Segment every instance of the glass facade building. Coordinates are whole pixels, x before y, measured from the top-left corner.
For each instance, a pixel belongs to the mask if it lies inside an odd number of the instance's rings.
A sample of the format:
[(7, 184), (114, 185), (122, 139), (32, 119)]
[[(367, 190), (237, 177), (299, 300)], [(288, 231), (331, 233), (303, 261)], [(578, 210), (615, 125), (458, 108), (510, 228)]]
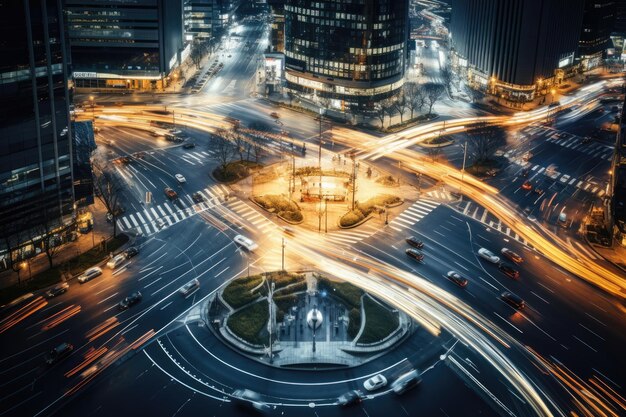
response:
[(7, 249), (22, 241), (33, 239), (31, 235), (25, 236), (31, 229), (45, 223), (61, 224), (62, 220), (71, 219), (74, 210), (72, 128), (70, 121), (70, 93), (68, 89), (68, 55), (64, 30), (61, 0), (32, 0), (28, 1), (0, 1), (0, 48), (2, 55), (0, 62), (0, 259), (6, 268)]
[(398, 93), (403, 83), (407, 50), (408, 0), (323, 0), (319, 1), (299, 0), (287, 0), (284, 7), (285, 21), (285, 41), (284, 46), (287, 89), (314, 101), (319, 98), (330, 99), (334, 106), (341, 108), (346, 105), (371, 103)]

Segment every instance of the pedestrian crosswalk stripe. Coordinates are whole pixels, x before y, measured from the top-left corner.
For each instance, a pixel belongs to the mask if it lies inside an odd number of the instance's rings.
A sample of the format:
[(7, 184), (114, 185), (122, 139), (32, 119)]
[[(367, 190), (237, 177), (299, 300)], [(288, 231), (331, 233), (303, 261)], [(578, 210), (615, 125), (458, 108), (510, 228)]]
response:
[(170, 226), (174, 224), (170, 218), (171, 217), (167, 216), (164, 218), (165, 220)]
[(146, 217), (149, 220), (147, 221), (151, 221), (153, 220), (150, 215), (148, 211), (148, 209), (144, 209), (144, 213)]
[(174, 212), (173, 211), (167, 203), (164, 203), (163, 205), (167, 210), (170, 214)]
[(410, 226), (414, 225), (417, 222), (415, 221), (411, 221), (403, 219), (399, 217), (396, 217), (393, 221), (392, 223), (396, 223), (399, 222), (404, 223)]
[(139, 224), (134, 217), (133, 214), (130, 214), (129, 217), (135, 227), (137, 227)]
[(160, 207), (162, 206), (157, 206), (158, 209), (162, 216), (166, 216), (166, 212)]
[(139, 220), (142, 224), (145, 224), (146, 222), (142, 215), (140, 215), (142, 214), (138, 212), (134, 214), (138, 215), (137, 216)]

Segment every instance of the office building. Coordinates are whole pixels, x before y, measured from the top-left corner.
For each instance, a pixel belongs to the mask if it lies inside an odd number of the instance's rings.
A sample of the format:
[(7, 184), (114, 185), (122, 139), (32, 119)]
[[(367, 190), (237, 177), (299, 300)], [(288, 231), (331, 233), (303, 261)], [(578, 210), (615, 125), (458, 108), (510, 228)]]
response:
[(314, 102), (328, 99), (331, 107), (342, 109), (349, 105), (372, 105), (376, 102), (397, 93), (403, 86), (407, 51), (408, 17), (408, 0), (346, 0), (342, 1), (324, 0), (313, 2), (305, 0), (286, 0), (285, 5), (285, 46), (286, 88), (304, 99)]
[(472, 87), (512, 100), (521, 102), (533, 99), (538, 94), (545, 94), (575, 72), (575, 56), (581, 31), (585, 0), (452, 0), (451, 41), (456, 55), (454, 61), (461, 73), (465, 74)]
[(47, 234), (57, 234), (60, 239), (68, 225), (72, 224), (74, 210), (72, 126), (70, 122), (70, 93), (68, 89), (68, 55), (61, 0), (26, 1), (0, 1), (0, 48), (2, 55), (0, 62), (0, 268), (6, 268), (16, 261), (34, 252), (34, 247)]
[(185, 42), (202, 41), (210, 41), (221, 36), (229, 19), (229, 2), (225, 0), (184, 0), (184, 5), (183, 16), (184, 22)]
[(150, 90), (164, 88), (168, 83), (168, 76), (173, 69), (180, 64), (183, 47), (182, 0), (136, 0), (132, 2), (122, 2), (115, 0), (65, 0), (65, 5), (73, 68), (73, 76), (78, 90), (83, 88), (105, 90), (135, 89)]
[(607, 49), (612, 45), (610, 37), (615, 23), (616, 11), (616, 5), (614, 0), (586, 0), (582, 26), (579, 43), (578, 54), (582, 71), (590, 70), (601, 65), (606, 55)]
[(269, 53), (284, 53), (285, 25), (285, 21), (284, 10), (285, 0), (268, 0), (268, 5), (270, 6), (272, 19), (271, 26)]

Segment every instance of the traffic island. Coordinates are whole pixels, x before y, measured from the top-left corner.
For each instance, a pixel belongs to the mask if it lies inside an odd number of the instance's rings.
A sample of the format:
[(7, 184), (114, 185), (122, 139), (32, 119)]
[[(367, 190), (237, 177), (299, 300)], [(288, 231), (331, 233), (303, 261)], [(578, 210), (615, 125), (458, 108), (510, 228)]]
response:
[(339, 226), (342, 228), (352, 228), (358, 226), (368, 220), (370, 216), (376, 213), (380, 215), (384, 214), (388, 208), (400, 206), (404, 201), (399, 197), (385, 194), (374, 197), (363, 202), (355, 202), (354, 208), (350, 210), (339, 219)]
[(392, 308), (354, 285), (310, 271), (299, 273), (278, 271), (234, 279), (207, 302), (205, 310), (213, 332), (224, 342), (239, 352), (253, 359), (272, 366), (305, 369), (315, 369), (357, 366), (381, 356), (401, 343), (416, 327), (407, 315)]

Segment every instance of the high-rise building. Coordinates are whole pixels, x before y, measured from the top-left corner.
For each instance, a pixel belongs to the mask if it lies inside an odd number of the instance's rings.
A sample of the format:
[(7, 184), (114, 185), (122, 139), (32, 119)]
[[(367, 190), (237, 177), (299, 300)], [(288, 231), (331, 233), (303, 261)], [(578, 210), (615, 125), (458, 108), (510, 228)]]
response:
[(272, 17), (269, 52), (274, 53), (284, 53), (285, 27), (285, 21), (284, 10), (285, 0), (268, 0), (268, 5), (270, 6)]
[(452, 0), (451, 38), (456, 57), (455, 62), (467, 76), (471, 86), (512, 100), (525, 101), (533, 99), (537, 93), (544, 93), (560, 83), (574, 70), (575, 59), (582, 22), (585, 0)]
[(219, 37), (222, 33), (229, 18), (229, 9), (230, 3), (225, 0), (184, 0), (183, 18), (184, 22), (185, 42), (191, 42), (195, 40), (206, 41)]
[(583, 20), (578, 49), (578, 54), (583, 72), (601, 65), (611, 41), (610, 37), (615, 23), (616, 11), (616, 5), (614, 0), (586, 0), (585, 4)]
[(286, 89), (314, 102), (321, 99), (330, 100), (330, 106), (341, 109), (350, 104), (369, 104), (396, 94), (403, 85), (406, 61), (408, 28), (408, 0), (321, 0), (317, 1), (303, 0), (285, 0), (285, 46)]
[(30, 1), (0, 1), (0, 48), (2, 55), (0, 62), (0, 267), (5, 267), (28, 251), (44, 233), (62, 233), (64, 225), (71, 224), (74, 211), (72, 126), (70, 122), (70, 93), (68, 89), (68, 58), (61, 0), (32, 0)]
[(182, 0), (135, 0), (131, 2), (123, 2), (116, 0), (64, 0), (65, 4), (73, 68), (73, 74), (77, 88), (104, 89), (139, 89), (146, 90), (163, 88), (167, 83), (167, 76), (180, 62), (183, 45)]

